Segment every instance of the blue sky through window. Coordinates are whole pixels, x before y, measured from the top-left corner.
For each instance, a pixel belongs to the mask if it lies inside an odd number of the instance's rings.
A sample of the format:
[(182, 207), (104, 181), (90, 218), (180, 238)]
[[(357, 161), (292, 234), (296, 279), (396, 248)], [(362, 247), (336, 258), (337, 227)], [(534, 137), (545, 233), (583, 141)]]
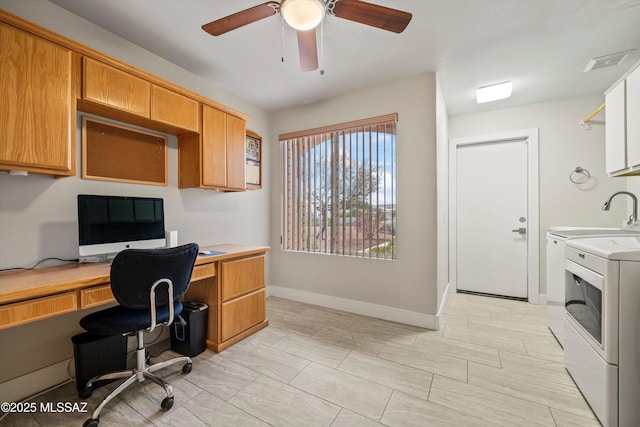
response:
[[(364, 165), (370, 166), (373, 174), (377, 168), (378, 180), (378, 189), (366, 197), (366, 202), (372, 205), (395, 205), (397, 196), (396, 143), (396, 135), (382, 132), (353, 132), (349, 133), (339, 133), (337, 153), (339, 157), (341, 166), (348, 172)], [(330, 168), (325, 169), (325, 165), (330, 165), (333, 152), (330, 138), (326, 138), (314, 146), (302, 159), (305, 164), (314, 164), (315, 175), (320, 178), (315, 181), (315, 188), (323, 187), (325, 183), (329, 185), (331, 181)]]

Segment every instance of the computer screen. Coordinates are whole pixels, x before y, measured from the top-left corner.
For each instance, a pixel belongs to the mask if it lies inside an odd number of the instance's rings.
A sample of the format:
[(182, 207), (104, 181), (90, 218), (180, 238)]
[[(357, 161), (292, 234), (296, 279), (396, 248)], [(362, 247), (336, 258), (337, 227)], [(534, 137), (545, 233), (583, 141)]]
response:
[(166, 246), (165, 234), (163, 198), (155, 198), (94, 195), (79, 194), (77, 198), (78, 205), (79, 252), (81, 257), (109, 254), (113, 254), (128, 248), (154, 248)]

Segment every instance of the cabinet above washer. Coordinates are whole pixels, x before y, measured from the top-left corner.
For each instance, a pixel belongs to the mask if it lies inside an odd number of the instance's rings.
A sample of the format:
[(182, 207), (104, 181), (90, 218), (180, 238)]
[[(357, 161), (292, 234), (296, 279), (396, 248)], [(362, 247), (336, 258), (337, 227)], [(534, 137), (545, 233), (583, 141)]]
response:
[(606, 151), (606, 171), (610, 177), (618, 176), (640, 175), (640, 62), (638, 62), (605, 93), (606, 102), (605, 121)]

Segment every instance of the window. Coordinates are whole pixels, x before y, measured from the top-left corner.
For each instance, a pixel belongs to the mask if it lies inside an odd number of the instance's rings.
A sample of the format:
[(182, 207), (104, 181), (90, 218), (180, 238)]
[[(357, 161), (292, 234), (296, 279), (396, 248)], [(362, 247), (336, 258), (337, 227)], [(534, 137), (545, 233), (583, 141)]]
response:
[(283, 208), (282, 241), (283, 249), (287, 250), (382, 259), (397, 259), (396, 188), (396, 130), (397, 114), (383, 116), (322, 128), (280, 135), (283, 172)]

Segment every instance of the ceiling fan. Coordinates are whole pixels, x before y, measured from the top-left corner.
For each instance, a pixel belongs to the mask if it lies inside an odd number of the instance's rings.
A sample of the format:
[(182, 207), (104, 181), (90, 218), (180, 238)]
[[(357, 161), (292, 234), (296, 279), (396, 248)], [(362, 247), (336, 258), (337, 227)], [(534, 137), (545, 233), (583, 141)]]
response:
[(281, 0), (280, 2), (270, 1), (213, 21), (202, 26), (203, 30), (214, 36), (218, 36), (238, 28), (276, 14), (280, 12), (285, 22), (297, 31), (298, 47), (302, 72), (318, 69), (318, 58), (316, 36), (316, 28), (323, 20), (326, 14), (397, 33), (401, 33), (409, 23), (412, 17), (411, 13), (357, 0)]

